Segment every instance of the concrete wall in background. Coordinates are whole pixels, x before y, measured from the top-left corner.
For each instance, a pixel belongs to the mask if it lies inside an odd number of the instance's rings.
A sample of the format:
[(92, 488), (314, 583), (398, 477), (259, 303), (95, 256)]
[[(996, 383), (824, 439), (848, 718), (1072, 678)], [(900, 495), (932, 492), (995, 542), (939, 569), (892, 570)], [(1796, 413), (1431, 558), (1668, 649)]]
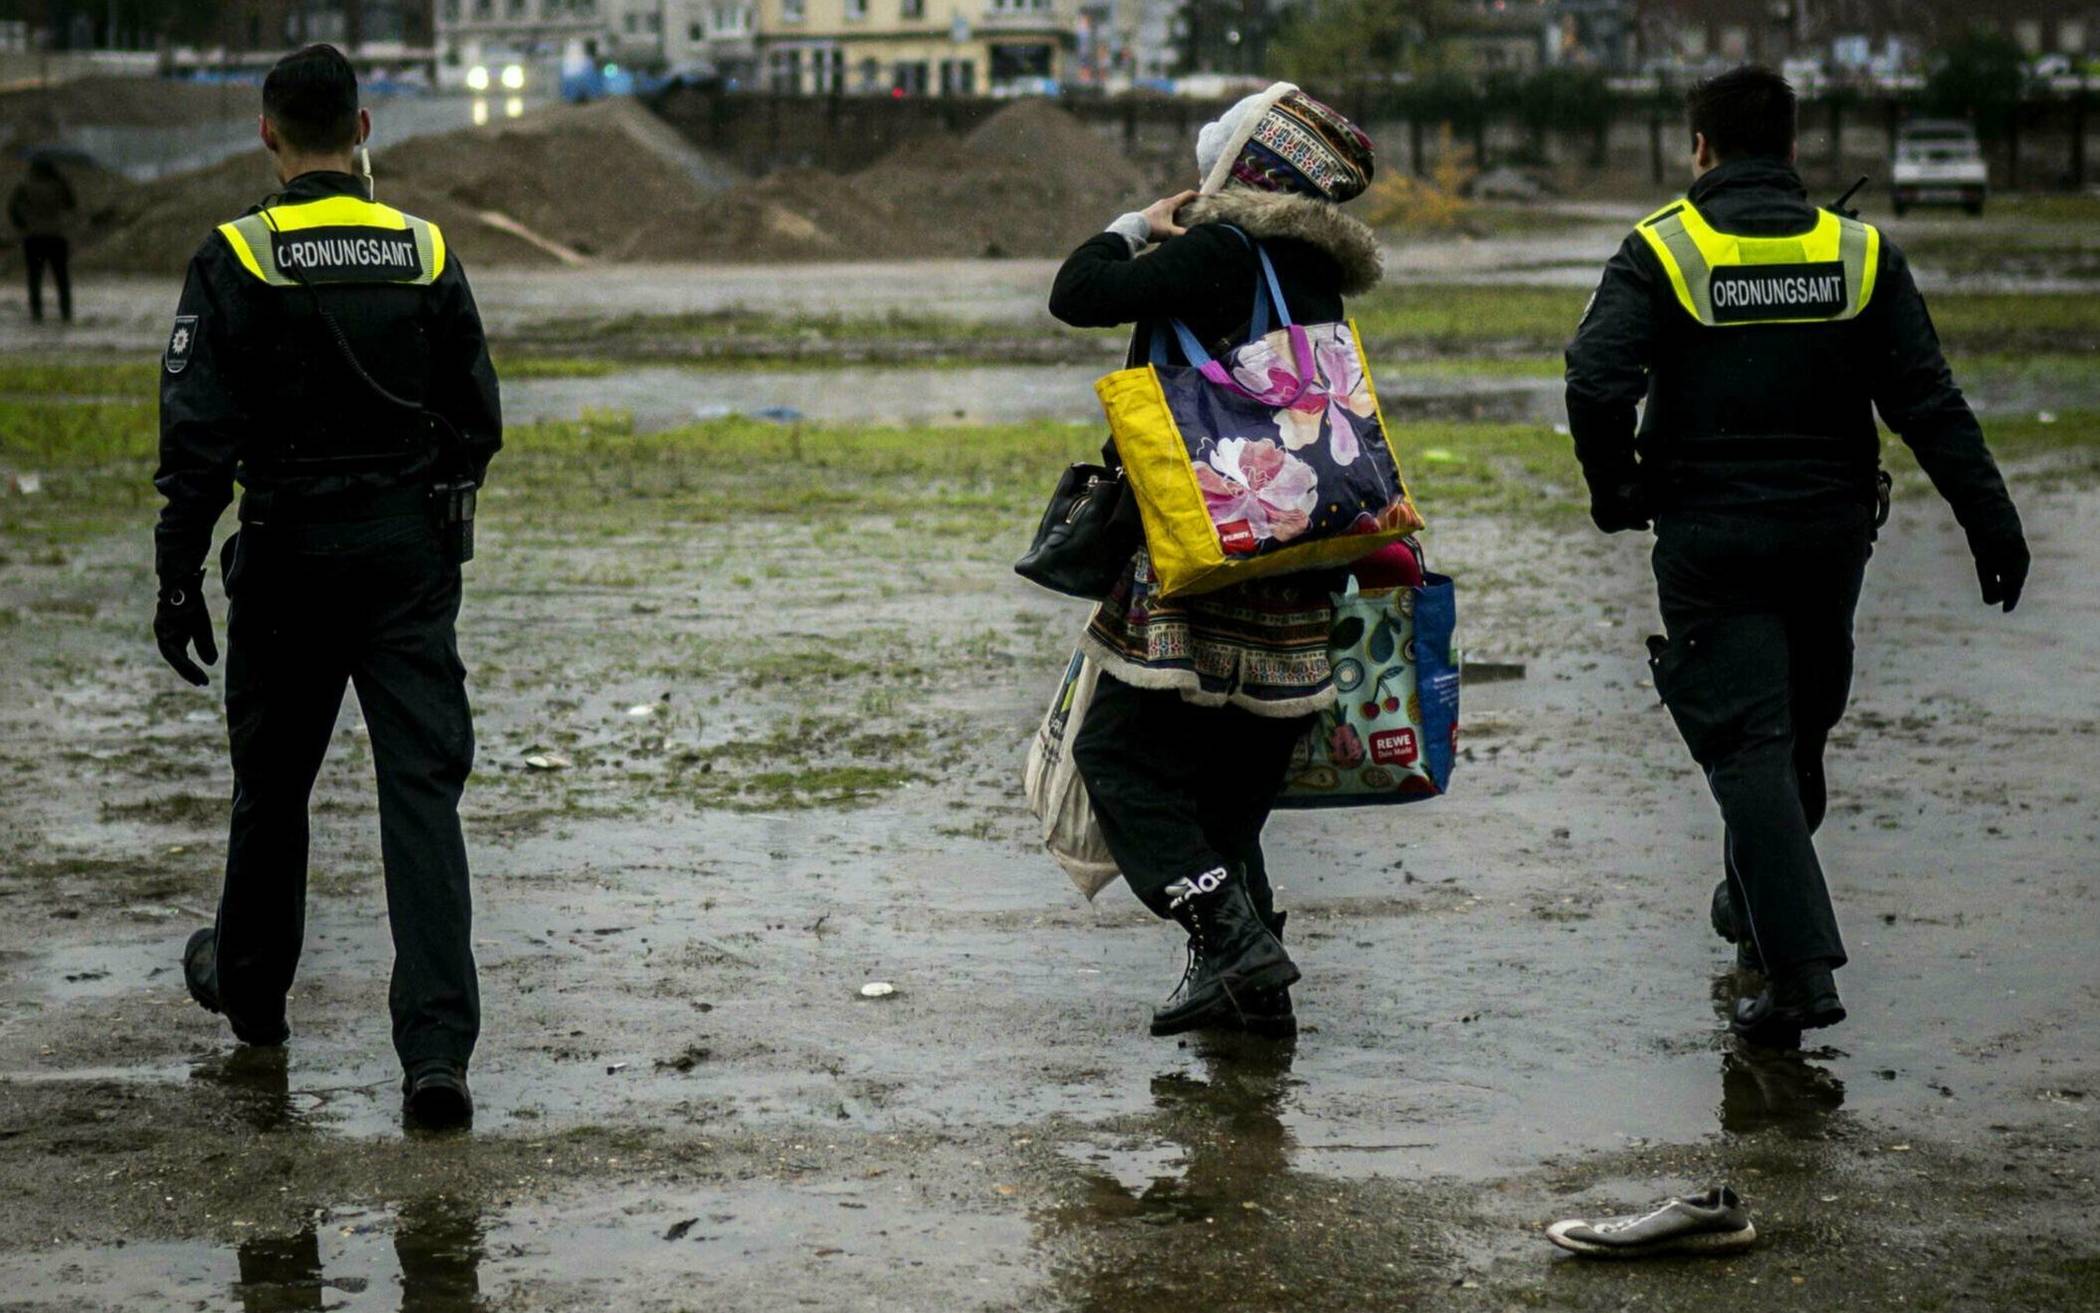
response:
[[(1012, 101), (987, 98), (790, 97), (681, 88), (653, 102), (652, 107), (697, 147), (749, 176), (797, 165), (851, 173), (922, 133), (966, 133)], [(1677, 111), (1625, 104), (1604, 133), (1547, 134), (1543, 140), (1511, 121), (1453, 129), (1449, 142), (1486, 163), (1532, 169), (1565, 186), (1676, 184), (1684, 177), (1689, 146)], [(1994, 186), (2055, 189), (2100, 183), (2100, 160), (2090, 148), (2099, 93), (2083, 104), (2070, 97), (2029, 106), (2016, 135), (1986, 144)], [(1223, 108), (1223, 102), (1130, 99), (1065, 101), (1064, 106), (1166, 185), (1193, 173), (1193, 144), (1199, 127)], [(1894, 101), (1857, 101), (1834, 108), (1826, 101), (1802, 106), (1801, 162), (1804, 176), (1817, 186), (1846, 185), (1861, 173), (1887, 178), (1894, 128), (1905, 110)], [(1428, 171), (1443, 139), (1442, 123), (1371, 114), (1364, 116), (1385, 167)]]

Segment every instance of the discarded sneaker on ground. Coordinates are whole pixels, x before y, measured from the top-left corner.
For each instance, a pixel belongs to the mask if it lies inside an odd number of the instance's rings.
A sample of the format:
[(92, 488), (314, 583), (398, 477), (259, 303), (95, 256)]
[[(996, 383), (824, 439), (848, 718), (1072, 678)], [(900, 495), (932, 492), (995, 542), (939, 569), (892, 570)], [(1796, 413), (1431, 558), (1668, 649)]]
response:
[(1673, 1198), (1648, 1213), (1592, 1222), (1581, 1219), (1562, 1220), (1548, 1227), (1547, 1236), (1557, 1246), (1586, 1257), (1633, 1258), (1667, 1254), (1728, 1252), (1747, 1248), (1757, 1236), (1747, 1209), (1729, 1186), (1717, 1186), (1700, 1195)]

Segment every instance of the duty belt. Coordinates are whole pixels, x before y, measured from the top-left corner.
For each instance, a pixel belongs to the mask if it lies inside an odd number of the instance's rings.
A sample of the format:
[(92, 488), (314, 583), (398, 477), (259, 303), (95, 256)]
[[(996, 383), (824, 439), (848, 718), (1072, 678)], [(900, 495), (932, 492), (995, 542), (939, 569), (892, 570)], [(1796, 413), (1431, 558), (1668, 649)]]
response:
[(1870, 441), (1832, 437), (1727, 435), (1673, 438), (1649, 445), (1649, 459), (1663, 463), (1750, 462), (1784, 463), (1805, 461), (1856, 469), (1867, 477), (1879, 468), (1879, 446)]
[(241, 497), (238, 514), (242, 523), (287, 525), (341, 523), (425, 514), (430, 510), (430, 491), (420, 485), (379, 490), (353, 489), (334, 493), (312, 494), (283, 489), (247, 490)]

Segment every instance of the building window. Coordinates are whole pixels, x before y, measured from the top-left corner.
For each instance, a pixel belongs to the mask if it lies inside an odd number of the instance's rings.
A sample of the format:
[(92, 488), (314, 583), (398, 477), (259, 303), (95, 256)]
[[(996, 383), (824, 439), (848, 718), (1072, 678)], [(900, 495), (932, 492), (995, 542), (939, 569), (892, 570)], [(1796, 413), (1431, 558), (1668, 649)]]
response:
[(457, 23), (460, 18), (461, 9), (460, 0), (445, 0), (442, 9), (443, 20), (449, 23)]
[(507, 0), (507, 17), (514, 19), (524, 19), (527, 15), (527, 5), (526, 0)]
[(855, 90), (863, 94), (873, 94), (882, 90), (880, 66), (879, 61), (873, 58), (865, 58), (858, 64)]
[(782, 21), (786, 23), (801, 23), (805, 20), (806, 12), (806, 5), (805, 0), (781, 0), (782, 7), (781, 11)]
[(777, 94), (798, 94), (801, 90), (801, 66), (802, 52), (798, 49), (770, 51), (768, 58), (768, 88)]
[(1032, 43), (996, 43), (989, 47), (989, 79), (994, 86), (1022, 78), (1048, 78), (1052, 71), (1052, 49), (1048, 44)]
[(900, 0), (900, 17), (907, 20), (923, 19), (925, 12), (925, 0)]
[(928, 85), (928, 64), (923, 61), (910, 62), (899, 62), (893, 67), (892, 90), (906, 95), (925, 95)]
[(844, 17), (850, 21), (864, 20), (868, 17), (869, 9), (869, 0), (845, 0)]
[(2076, 20), (2065, 20), (2060, 23), (2058, 48), (2061, 52), (2076, 55), (2084, 53), (2087, 39), (2085, 22)]
[(473, 11), (473, 17), (478, 20), (487, 20), (493, 17), (493, 0), (474, 0)]
[(942, 95), (954, 95), (967, 96), (975, 93), (975, 71), (974, 60), (943, 60), (940, 65), (940, 90)]

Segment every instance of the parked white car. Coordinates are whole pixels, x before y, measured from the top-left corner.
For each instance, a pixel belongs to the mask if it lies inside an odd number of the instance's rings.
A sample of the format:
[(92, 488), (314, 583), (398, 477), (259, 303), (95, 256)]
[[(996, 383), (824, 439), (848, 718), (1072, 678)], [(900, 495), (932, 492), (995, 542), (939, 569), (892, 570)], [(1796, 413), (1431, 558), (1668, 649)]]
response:
[(1893, 206), (1898, 217), (1913, 205), (1959, 205), (1970, 215), (1982, 214), (1988, 189), (1987, 167), (1973, 128), (1959, 121), (1917, 121), (1899, 130), (1893, 164)]

